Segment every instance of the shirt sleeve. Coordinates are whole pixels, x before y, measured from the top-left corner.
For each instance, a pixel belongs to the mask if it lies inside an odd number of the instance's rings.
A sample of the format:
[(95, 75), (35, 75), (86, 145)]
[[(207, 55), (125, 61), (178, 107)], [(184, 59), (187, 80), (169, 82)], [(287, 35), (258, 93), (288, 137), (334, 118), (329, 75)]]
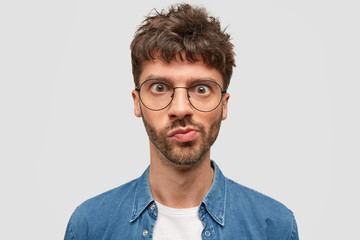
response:
[(72, 218), (70, 218), (70, 219), (67, 226), (65, 234), (64, 240), (76, 240), (76, 239), (73, 233), (72, 228)]
[(299, 240), (298, 231), (296, 220), (293, 213), (291, 211), (292, 217), (292, 227), (289, 238), (287, 239), (292, 240)]
[(73, 213), (67, 225), (66, 231), (65, 233), (64, 240), (87, 240), (88, 238), (88, 224), (86, 218), (82, 213), (82, 212), (79, 206)]

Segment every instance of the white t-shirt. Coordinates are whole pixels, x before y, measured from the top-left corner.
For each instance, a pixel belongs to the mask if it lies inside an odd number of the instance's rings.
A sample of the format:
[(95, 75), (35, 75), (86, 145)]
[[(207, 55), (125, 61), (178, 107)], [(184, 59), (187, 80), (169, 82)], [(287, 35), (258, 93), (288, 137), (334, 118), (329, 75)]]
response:
[(156, 202), (156, 206), (158, 207), (158, 215), (157, 220), (154, 227), (153, 238), (155, 240), (201, 240), (201, 234), (204, 228), (203, 224), (198, 215), (198, 207), (181, 209), (171, 208), (168, 207)]

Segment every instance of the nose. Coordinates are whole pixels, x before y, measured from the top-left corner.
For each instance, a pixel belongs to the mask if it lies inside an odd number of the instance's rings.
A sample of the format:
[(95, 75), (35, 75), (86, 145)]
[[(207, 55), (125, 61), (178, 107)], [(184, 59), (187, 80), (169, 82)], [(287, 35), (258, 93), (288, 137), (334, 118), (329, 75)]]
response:
[(174, 118), (182, 119), (186, 117), (191, 117), (193, 114), (193, 109), (189, 102), (187, 90), (185, 87), (177, 87), (175, 88), (174, 89), (174, 95), (171, 104), (170, 103), (168, 114), (171, 119), (176, 119)]

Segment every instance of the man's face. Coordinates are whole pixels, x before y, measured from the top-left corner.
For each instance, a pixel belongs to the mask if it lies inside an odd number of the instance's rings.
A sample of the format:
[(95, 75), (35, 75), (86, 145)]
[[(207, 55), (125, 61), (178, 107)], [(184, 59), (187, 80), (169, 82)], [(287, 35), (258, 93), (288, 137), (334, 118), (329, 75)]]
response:
[(133, 91), (134, 107), (135, 115), (142, 118), (149, 138), (151, 151), (155, 151), (161, 157), (177, 165), (192, 165), (201, 161), (209, 152), (211, 145), (215, 142), (221, 125), (221, 121), (225, 119), (227, 115), (227, 106), (229, 94), (224, 94), (220, 104), (217, 108), (210, 112), (200, 112), (192, 107), (187, 97), (187, 89), (175, 87), (188, 87), (194, 82), (200, 80), (211, 80), (217, 82), (221, 87), (223, 86), (222, 77), (218, 70), (209, 67), (202, 62), (195, 62), (191, 63), (186, 61), (182, 62), (173, 61), (169, 63), (164, 62), (160, 60), (145, 62), (139, 79), (140, 85), (148, 79), (159, 78), (167, 80), (176, 88), (173, 100), (169, 106), (162, 110), (158, 111), (154, 111), (147, 108), (141, 103), (138, 92)]

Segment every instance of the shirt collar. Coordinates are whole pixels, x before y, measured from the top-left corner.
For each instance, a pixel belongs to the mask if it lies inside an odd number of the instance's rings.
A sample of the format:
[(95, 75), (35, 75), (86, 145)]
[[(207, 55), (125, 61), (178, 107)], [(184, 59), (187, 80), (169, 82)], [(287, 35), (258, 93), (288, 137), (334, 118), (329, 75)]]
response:
[[(224, 226), (226, 201), (226, 179), (214, 161), (211, 161), (211, 164), (214, 169), (214, 179), (211, 187), (205, 197), (203, 198), (202, 203), (205, 207), (207, 211), (210, 215), (216, 222), (222, 226)], [(150, 190), (149, 181), (149, 166), (138, 180), (137, 186), (135, 192), (131, 217), (130, 222), (135, 221), (141, 214), (154, 200)]]
[(206, 195), (202, 201), (202, 202), (205, 206), (207, 211), (216, 222), (222, 226), (224, 226), (225, 220), (226, 198), (226, 179), (214, 161), (211, 161), (212, 166), (214, 169), (214, 179), (211, 187)]
[(137, 182), (137, 186), (135, 190), (133, 205), (131, 218), (130, 221), (131, 222), (135, 221), (146, 208), (150, 203), (154, 201), (153, 196), (152, 196), (149, 184), (149, 166), (138, 180)]

